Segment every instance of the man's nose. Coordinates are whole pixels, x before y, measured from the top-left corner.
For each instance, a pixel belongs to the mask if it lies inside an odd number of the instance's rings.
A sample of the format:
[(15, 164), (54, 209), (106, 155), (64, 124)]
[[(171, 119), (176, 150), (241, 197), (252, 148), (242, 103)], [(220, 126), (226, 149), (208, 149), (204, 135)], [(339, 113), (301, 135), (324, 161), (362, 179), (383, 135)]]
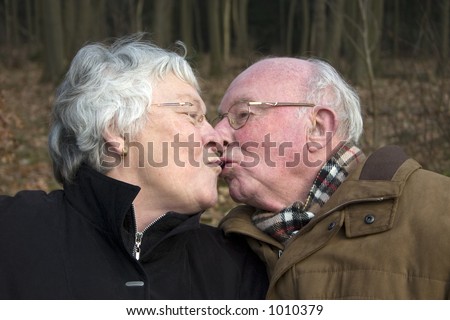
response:
[(230, 144), (233, 142), (233, 134), (232, 134), (234, 130), (230, 127), (228, 122), (225, 118), (218, 122), (214, 128), (214, 129), (220, 138), (223, 147), (225, 148)]

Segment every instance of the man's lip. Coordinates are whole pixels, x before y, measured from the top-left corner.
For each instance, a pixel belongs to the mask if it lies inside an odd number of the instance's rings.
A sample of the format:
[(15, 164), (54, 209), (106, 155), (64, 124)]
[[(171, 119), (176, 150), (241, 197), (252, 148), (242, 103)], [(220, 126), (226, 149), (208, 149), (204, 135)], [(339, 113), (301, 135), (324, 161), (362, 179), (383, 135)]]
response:
[(220, 160), (224, 163), (235, 162), (230, 158), (224, 157), (220, 157)]
[(222, 167), (223, 165), (222, 160), (218, 158), (217, 159), (210, 161), (206, 164), (209, 166), (215, 166)]
[(221, 165), (222, 169), (224, 168), (229, 164), (236, 163), (236, 161), (234, 161), (231, 159), (225, 157), (221, 157), (220, 159), (221, 161)]
[(231, 162), (231, 159), (230, 159), (226, 157), (222, 156), (221, 158), (220, 156), (220, 161), (221, 159), (222, 163), (226, 163)]

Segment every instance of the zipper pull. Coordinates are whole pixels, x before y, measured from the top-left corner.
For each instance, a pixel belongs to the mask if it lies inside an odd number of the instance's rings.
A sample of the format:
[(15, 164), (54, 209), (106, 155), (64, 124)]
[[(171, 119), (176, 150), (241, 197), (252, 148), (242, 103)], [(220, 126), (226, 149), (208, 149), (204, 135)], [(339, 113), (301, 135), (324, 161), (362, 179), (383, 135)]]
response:
[(136, 232), (135, 237), (134, 255), (136, 260), (139, 260), (140, 256), (140, 248), (142, 240), (143, 234), (143, 232)]

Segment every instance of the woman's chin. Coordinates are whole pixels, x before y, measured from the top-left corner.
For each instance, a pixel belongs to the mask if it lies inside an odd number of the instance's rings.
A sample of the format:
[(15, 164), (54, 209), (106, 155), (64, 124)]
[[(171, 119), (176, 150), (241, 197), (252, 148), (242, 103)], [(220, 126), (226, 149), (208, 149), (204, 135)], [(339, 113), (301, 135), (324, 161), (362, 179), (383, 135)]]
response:
[(209, 197), (205, 197), (202, 201), (200, 206), (201, 208), (201, 210), (206, 210), (216, 205), (218, 201), (218, 196), (217, 191), (215, 194), (211, 194)]

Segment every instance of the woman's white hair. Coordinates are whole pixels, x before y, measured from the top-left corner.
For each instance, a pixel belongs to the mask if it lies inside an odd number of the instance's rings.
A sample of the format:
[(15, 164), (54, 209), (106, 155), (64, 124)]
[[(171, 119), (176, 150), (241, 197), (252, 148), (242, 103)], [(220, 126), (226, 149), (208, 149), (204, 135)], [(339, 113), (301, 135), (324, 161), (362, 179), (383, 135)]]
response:
[(199, 86), (193, 71), (185, 58), (186, 49), (182, 42), (177, 43), (184, 51), (183, 55), (162, 49), (143, 39), (143, 33), (118, 39), (110, 46), (99, 43), (89, 44), (80, 49), (74, 58), (62, 83), (57, 90), (52, 115), (52, 123), (49, 136), (49, 149), (55, 177), (61, 183), (71, 182), (81, 164), (85, 163), (102, 173), (106, 173), (109, 169), (101, 165), (104, 156), (105, 141), (103, 137), (105, 130), (111, 130), (116, 134), (133, 138), (145, 126), (147, 119), (147, 112), (152, 102), (152, 89), (155, 84), (169, 74), (173, 74), (199, 90)]
[(326, 105), (331, 108), (336, 112), (339, 122), (339, 126), (337, 130), (337, 134), (344, 139), (357, 143), (363, 130), (363, 122), (361, 114), (360, 100), (354, 89), (348, 84), (344, 80), (332, 66), (323, 61), (315, 59), (307, 59), (313, 66), (313, 71), (308, 83), (308, 92), (307, 101), (312, 101), (318, 104)]

